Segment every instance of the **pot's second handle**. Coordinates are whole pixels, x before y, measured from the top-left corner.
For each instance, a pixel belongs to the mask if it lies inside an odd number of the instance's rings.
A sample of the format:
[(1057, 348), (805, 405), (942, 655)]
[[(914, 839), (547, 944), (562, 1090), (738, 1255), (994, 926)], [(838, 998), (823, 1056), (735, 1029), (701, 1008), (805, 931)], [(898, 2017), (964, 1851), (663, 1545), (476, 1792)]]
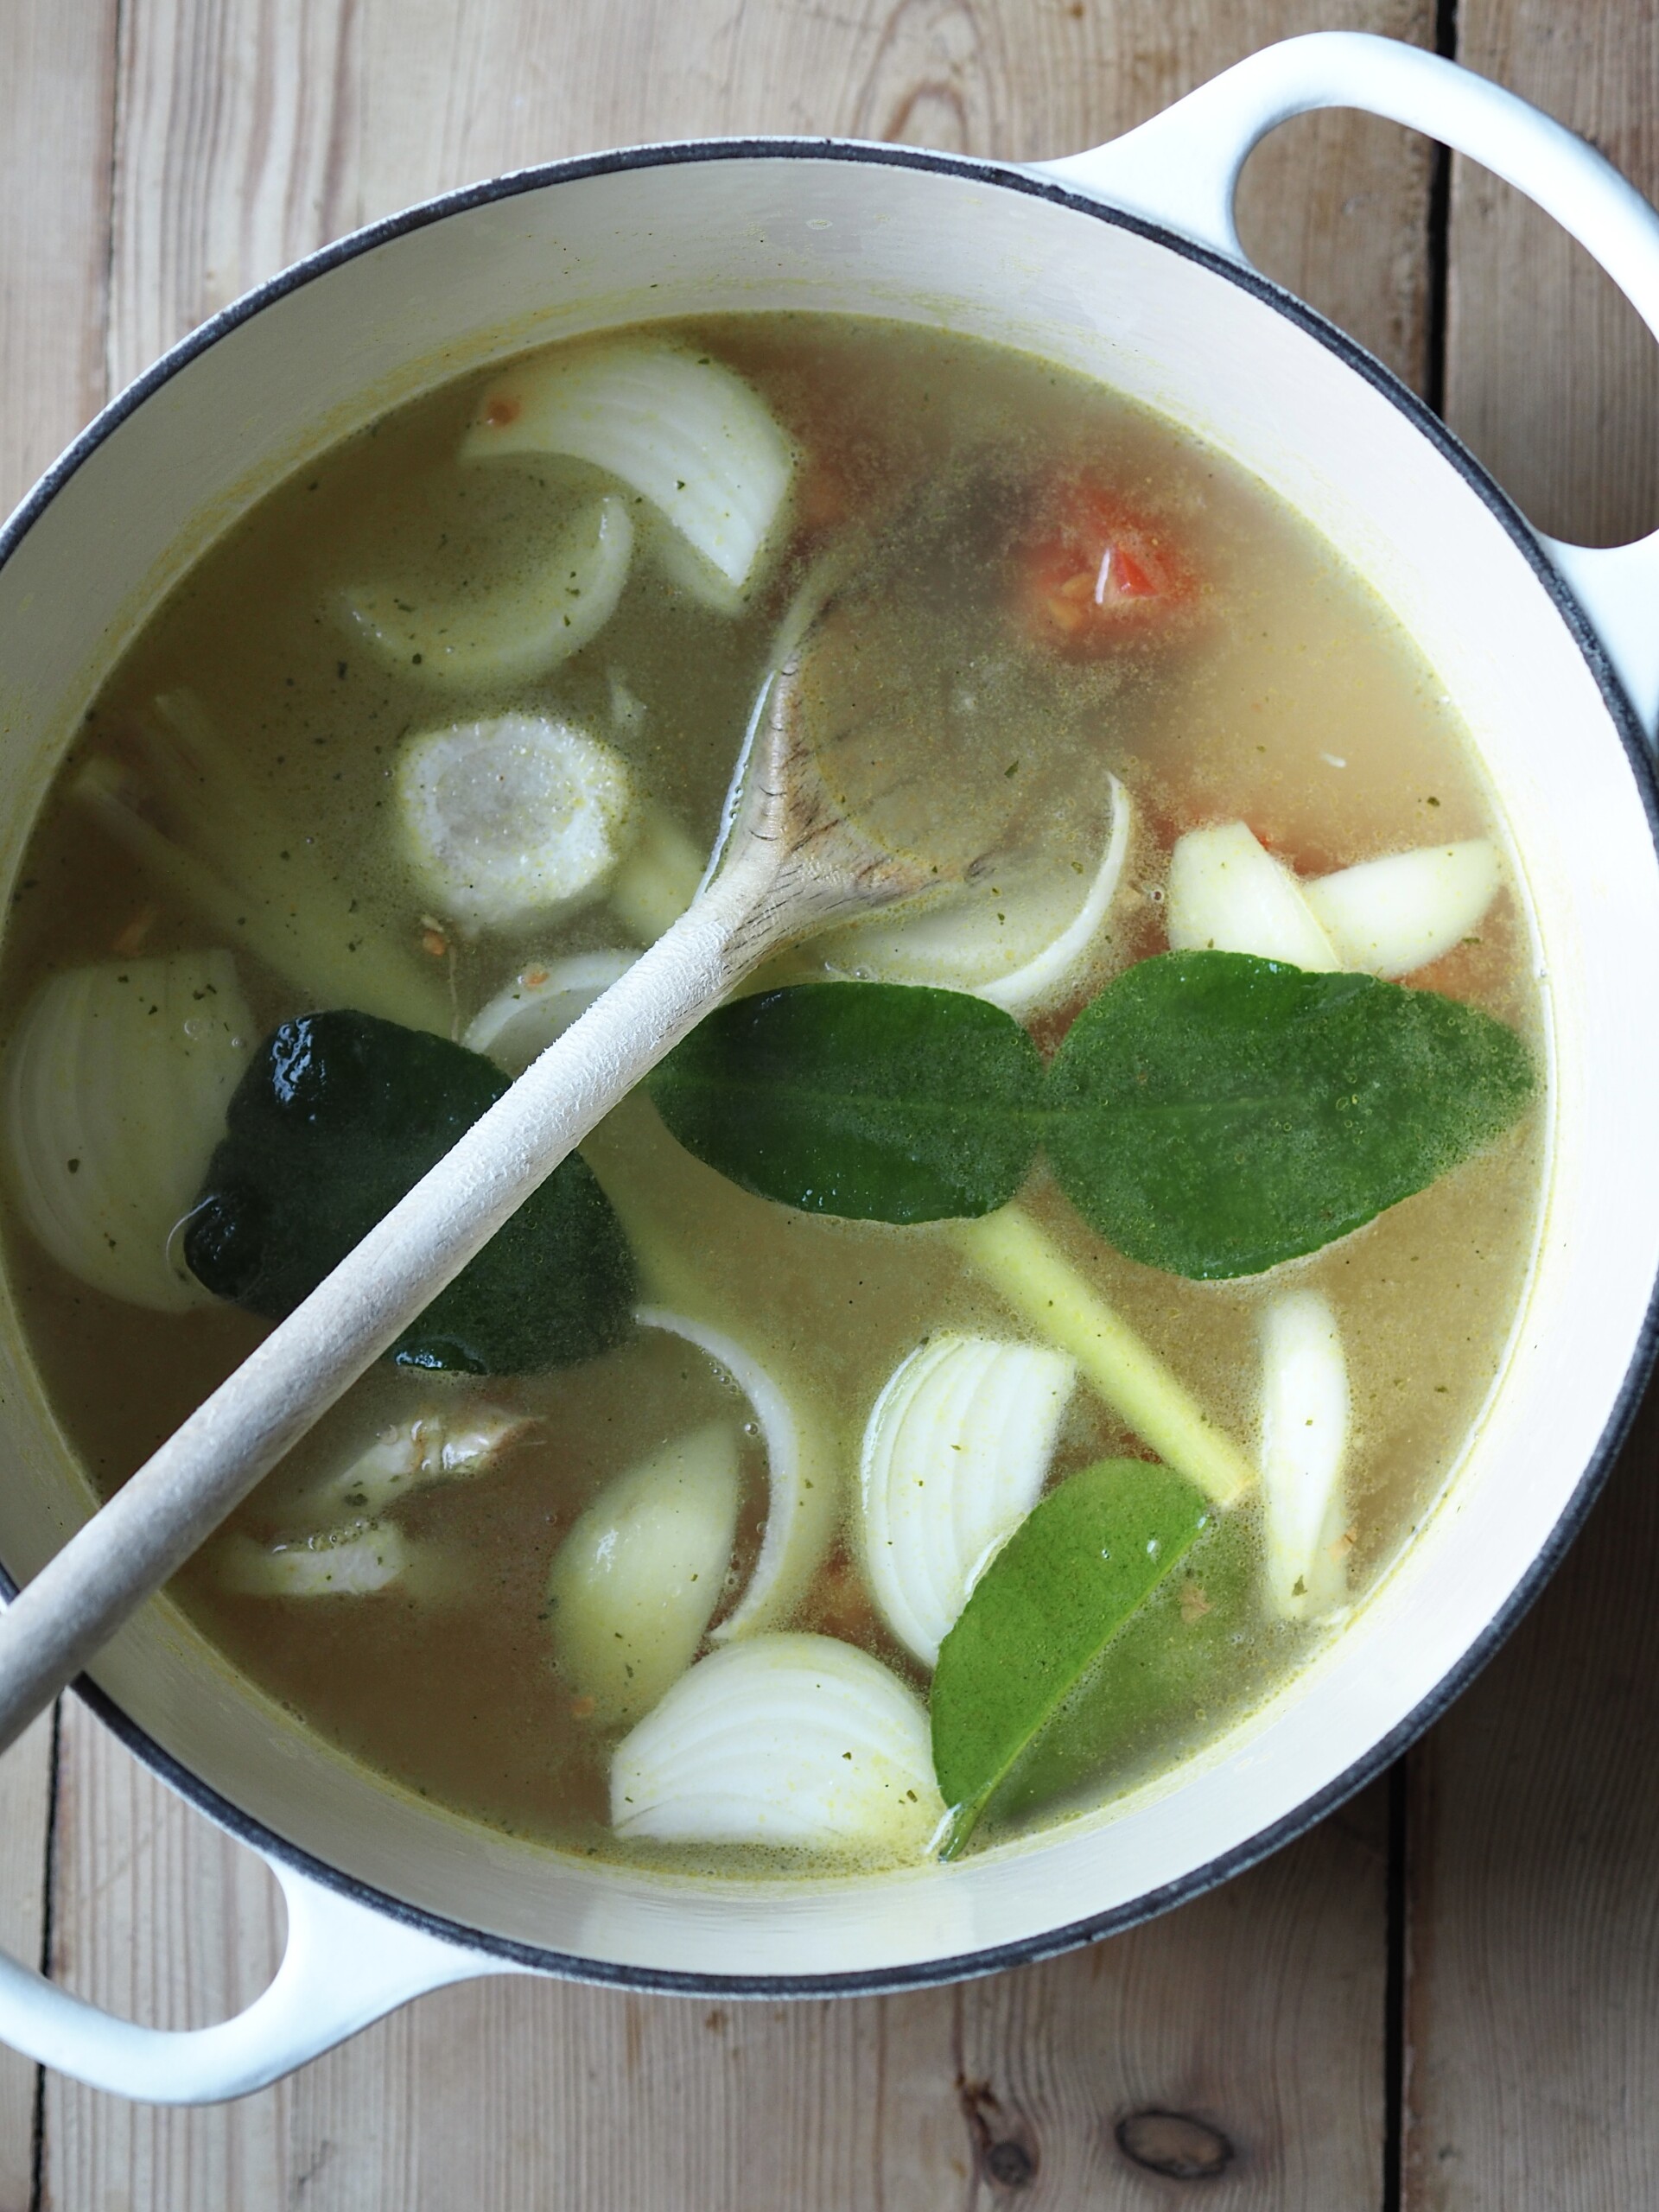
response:
[(30, 2057), (100, 2089), (145, 2102), (185, 2105), (216, 2102), (257, 2091), (421, 1993), (476, 1975), (517, 1971), (512, 1963), (466, 1950), (353, 1900), (278, 1861), (270, 1861), (286, 1896), (289, 1936), (279, 1970), (267, 1989), (245, 2012), (225, 2022), (190, 2031), (158, 2030), (125, 2020), (85, 2002), (0, 1951), (0, 2038)]
[[(1352, 107), (1385, 117), (1444, 143), (1522, 190), (1592, 253), (1659, 339), (1659, 213), (1601, 155), (1567, 129), (1507, 90), (1422, 48), (1367, 33), (1325, 32), (1294, 38), (1255, 53), (1134, 130), (1096, 150), (1035, 167), (1035, 172), (1110, 202), (1244, 263), (1234, 216), (1238, 177), (1249, 152), (1272, 130), (1294, 115), (1329, 106)], [(1592, 550), (1539, 537), (1586, 610), (1649, 735), (1659, 721), (1659, 531), (1629, 546)]]

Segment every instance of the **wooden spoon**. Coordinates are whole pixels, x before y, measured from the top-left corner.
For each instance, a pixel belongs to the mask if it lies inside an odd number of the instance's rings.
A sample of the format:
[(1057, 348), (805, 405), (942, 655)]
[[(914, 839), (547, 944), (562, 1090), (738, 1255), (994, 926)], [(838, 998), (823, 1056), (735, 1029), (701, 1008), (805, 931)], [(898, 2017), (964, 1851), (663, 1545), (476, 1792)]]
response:
[(879, 848), (835, 802), (805, 729), (801, 671), (811, 639), (810, 629), (763, 689), (728, 797), (720, 863), (692, 906), (514, 1084), (0, 1613), (0, 1751), (85, 1665), (131, 1611), (169, 1578), (232, 1509), (461, 1269), (611, 1108), (765, 957), (790, 941), (947, 881), (927, 863)]

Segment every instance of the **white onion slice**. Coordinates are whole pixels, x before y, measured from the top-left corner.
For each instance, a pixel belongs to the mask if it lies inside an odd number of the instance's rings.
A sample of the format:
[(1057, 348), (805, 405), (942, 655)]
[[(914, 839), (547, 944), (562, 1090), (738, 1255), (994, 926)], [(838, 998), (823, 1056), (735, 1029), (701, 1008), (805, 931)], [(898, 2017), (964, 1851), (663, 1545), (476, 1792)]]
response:
[(224, 1540), (216, 1549), (218, 1576), (224, 1587), (238, 1595), (305, 1599), (374, 1594), (403, 1580), (411, 1564), (412, 1548), (395, 1524), (359, 1523), (320, 1532), (301, 1540), (265, 1546), (238, 1532)]
[(1294, 874), (1263, 849), (1246, 824), (1236, 823), (1188, 831), (1177, 841), (1171, 857), (1166, 918), (1171, 950), (1213, 950), (1255, 955), (1314, 972), (1339, 969), (1344, 963), (1313, 912)]
[(746, 1637), (776, 1625), (803, 1597), (829, 1545), (835, 1527), (837, 1487), (833, 1436), (808, 1409), (797, 1406), (747, 1350), (722, 1332), (662, 1307), (640, 1307), (635, 1316), (639, 1325), (674, 1333), (696, 1345), (727, 1372), (750, 1403), (766, 1451), (769, 1492), (768, 1510), (760, 1548), (750, 1580), (737, 1605), (710, 1632), (716, 1642)]
[(929, 1851), (945, 1815), (933, 1773), (927, 1716), (919, 1699), (890, 1670), (854, 1646), (818, 1635), (772, 1633), (728, 1647), (700, 1661), (617, 1748), (611, 1772), (612, 1820), (618, 1834), (665, 1841), (759, 1845), (900, 1860), (918, 1859)]
[(753, 387), (728, 367), (670, 345), (632, 342), (559, 356), (508, 371), (491, 386), (461, 448), (463, 459), (549, 452), (583, 460), (614, 475), (645, 498), (728, 585), (741, 588), (749, 580), (787, 494), (794, 463), (790, 443)]
[(1317, 1289), (1301, 1288), (1281, 1292), (1269, 1301), (1264, 1316), (1262, 1469), (1265, 1507), (1267, 1596), (1271, 1611), (1289, 1620), (1315, 1620), (1343, 1604), (1347, 1590), (1345, 1560), (1346, 1503), (1343, 1482), (1351, 1414), (1347, 1369), (1335, 1313), (1329, 1300)]
[(423, 886), (442, 912), (467, 936), (569, 911), (600, 894), (629, 842), (636, 798), (626, 761), (612, 747), (569, 722), (547, 716), (512, 715), (428, 731), (406, 743), (395, 770), (395, 788), (409, 856)]
[(1119, 886), (1133, 830), (1133, 809), (1125, 786), (1112, 775), (1110, 827), (1101, 859), (1079, 899), (1078, 876), (1063, 861), (1004, 861), (990, 880), (959, 892), (907, 919), (877, 918), (837, 932), (826, 941), (827, 963), (838, 972), (885, 981), (957, 989), (983, 997), (1020, 1018), (1064, 998), (1083, 973)]
[(353, 588), (344, 596), (343, 611), (351, 626), (388, 663), (436, 684), (459, 686), (524, 681), (545, 675), (585, 646), (611, 619), (628, 577), (634, 527), (623, 499), (610, 494), (588, 504), (573, 515), (543, 566), (530, 577), (442, 604), (404, 607), (393, 587)]
[(160, 1312), (181, 1312), (210, 1301), (170, 1247), (174, 1230), (198, 1197), (233, 1091), (257, 1037), (229, 953), (219, 950), (111, 962), (64, 971), (49, 978), (31, 996), (7, 1052), (3, 1110), (7, 1162), (21, 1213), (48, 1252), (79, 1280), (112, 1296)]
[(944, 1332), (931, 1338), (904, 1360), (883, 1388), (868, 1420), (861, 1456), (858, 1535), (867, 1577), (881, 1616), (899, 1642), (929, 1669), (980, 1572), (1038, 1500), (1078, 1370), (1070, 1355), (1044, 1348)]
[(1478, 925), (1500, 887), (1500, 868), (1497, 848), (1489, 839), (1473, 840), (1405, 851), (1330, 874), (1303, 887), (1307, 903), (1346, 966), (1389, 979), (1408, 974), (1450, 951)]
[(601, 1723), (634, 1719), (652, 1707), (690, 1666), (723, 1588), (735, 1535), (740, 1487), (739, 1439), (730, 1422), (715, 1422), (677, 1440), (609, 1483), (575, 1522), (556, 1556), (548, 1586), (550, 1625), (561, 1672), (577, 1694), (592, 1700), (594, 1714)]
[(492, 1058), (509, 1074), (517, 1076), (579, 1018), (639, 957), (636, 951), (601, 950), (531, 963), (474, 1017), (462, 1039), (467, 1048)]
[(467, 1479), (487, 1471), (505, 1447), (535, 1425), (531, 1417), (490, 1406), (472, 1406), (429, 1408), (413, 1418), (390, 1425), (345, 1467), (306, 1488), (296, 1502), (296, 1512), (318, 1517), (345, 1513), (370, 1516), (434, 1484)]

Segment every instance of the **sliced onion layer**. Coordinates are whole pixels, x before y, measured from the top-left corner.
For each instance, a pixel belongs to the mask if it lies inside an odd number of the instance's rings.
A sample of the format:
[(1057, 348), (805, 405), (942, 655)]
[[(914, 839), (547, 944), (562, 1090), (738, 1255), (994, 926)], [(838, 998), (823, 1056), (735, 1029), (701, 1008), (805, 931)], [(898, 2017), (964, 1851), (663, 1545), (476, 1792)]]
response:
[(1122, 874), (1133, 828), (1133, 809), (1126, 789), (1116, 776), (1109, 778), (1112, 816), (1104, 849), (1092, 877), (1084, 879), (1062, 858), (1005, 861), (988, 878), (906, 919), (879, 917), (837, 933), (825, 943), (827, 963), (838, 972), (883, 981), (958, 989), (983, 997), (1020, 1018), (1063, 1000), (1085, 978)]
[(214, 1147), (223, 1135), (226, 1108), (257, 1038), (231, 954), (219, 950), (111, 962), (63, 971), (40, 985), (28, 1003), (6, 1055), (3, 1116), (10, 1180), (24, 1219), (50, 1255), (79, 1280), (108, 1294), (160, 1312), (180, 1312), (209, 1301), (175, 1251), (172, 1232), (199, 1196)]
[(614, 748), (569, 722), (550, 716), (512, 715), (432, 730), (408, 741), (397, 764), (395, 788), (408, 855), (421, 882), (441, 912), (467, 936), (566, 913), (601, 894), (635, 830), (635, 796), (626, 764)]
[(1344, 964), (1291, 870), (1266, 851), (1246, 824), (1236, 823), (1188, 831), (1177, 841), (1172, 855), (1166, 906), (1168, 941), (1173, 950), (1211, 950), (1250, 954), (1316, 972), (1338, 969)]
[(690, 1666), (722, 1591), (734, 1541), (740, 1487), (739, 1440), (732, 1423), (715, 1421), (674, 1442), (607, 1484), (572, 1527), (556, 1556), (548, 1586), (549, 1618), (561, 1673), (601, 1723), (634, 1719), (650, 1708)]
[(1477, 839), (1402, 852), (1318, 878), (1304, 887), (1308, 904), (1347, 967), (1390, 978), (1406, 975), (1452, 950), (1478, 925), (1500, 887), (1500, 866), (1497, 849), (1491, 840)]
[(524, 681), (544, 676), (584, 647), (611, 619), (627, 579), (634, 531), (626, 502), (611, 494), (585, 505), (574, 514), (543, 565), (534, 575), (442, 603), (409, 602), (393, 588), (359, 587), (346, 593), (343, 609), (347, 624), (387, 663), (437, 686), (461, 687)]
[(1335, 1311), (1325, 1294), (1310, 1287), (1281, 1292), (1269, 1301), (1264, 1316), (1262, 1469), (1266, 1519), (1266, 1586), (1269, 1608), (1284, 1619), (1317, 1620), (1340, 1606), (1346, 1598), (1346, 1504), (1343, 1480), (1351, 1415), (1347, 1368)]
[(927, 1853), (945, 1814), (933, 1774), (927, 1715), (919, 1700), (890, 1669), (850, 1644), (817, 1635), (772, 1633), (727, 1647), (698, 1662), (618, 1747), (611, 1773), (612, 1821), (619, 1835), (671, 1842), (753, 1845), (901, 1861)]
[(734, 1610), (711, 1630), (716, 1642), (749, 1636), (784, 1620), (804, 1595), (833, 1535), (838, 1498), (833, 1435), (814, 1412), (790, 1396), (748, 1350), (723, 1332), (664, 1308), (641, 1306), (635, 1316), (640, 1325), (666, 1331), (693, 1343), (726, 1372), (749, 1402), (766, 1451), (769, 1505), (760, 1548), (748, 1584)]
[(870, 1588), (884, 1620), (901, 1643), (930, 1669), (984, 1565), (1038, 1501), (1077, 1373), (1077, 1363), (1062, 1351), (947, 1332), (933, 1335), (902, 1363), (882, 1389), (867, 1423), (861, 1457), (858, 1536)]
[(491, 385), (461, 450), (466, 460), (533, 452), (563, 454), (588, 462), (613, 474), (651, 502), (712, 574), (707, 597), (716, 597), (716, 580), (738, 589), (749, 583), (787, 495), (794, 462), (790, 443), (756, 392), (733, 370), (667, 343), (626, 342), (556, 357), (510, 370)]
[(468, 1048), (493, 1059), (507, 1072), (516, 1077), (580, 1017), (639, 957), (635, 951), (602, 950), (532, 963), (481, 1009), (467, 1027), (463, 1040)]

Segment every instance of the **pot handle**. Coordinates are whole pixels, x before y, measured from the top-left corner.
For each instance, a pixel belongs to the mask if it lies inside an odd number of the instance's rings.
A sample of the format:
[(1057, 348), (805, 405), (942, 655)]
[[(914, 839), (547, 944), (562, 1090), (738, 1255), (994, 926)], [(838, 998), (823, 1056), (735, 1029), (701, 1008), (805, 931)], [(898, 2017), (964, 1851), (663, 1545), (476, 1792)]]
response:
[(0, 2039), (38, 2062), (111, 2094), (156, 2104), (189, 2105), (221, 2101), (261, 2089), (417, 1995), (482, 1974), (524, 1971), (512, 1962), (471, 1952), (355, 1901), (275, 1858), (267, 1859), (285, 1892), (288, 1937), (279, 1969), (267, 1989), (242, 2013), (215, 2025), (190, 2031), (160, 2031), (123, 2019), (74, 1996), (0, 1951)]
[[(1330, 31), (1296, 37), (1260, 50), (1120, 138), (1090, 152), (1031, 167), (1033, 172), (1176, 231), (1248, 267), (1234, 221), (1236, 186), (1244, 161), (1263, 137), (1290, 117), (1324, 107), (1354, 107), (1397, 122), (1444, 143), (1522, 190), (1588, 250), (1659, 338), (1659, 214), (1601, 154), (1565, 127), (1504, 88), (1423, 48), (1371, 34)], [(1659, 531), (1623, 548), (1588, 549), (1535, 534), (1546, 553), (1580, 602), (1650, 737), (1659, 717)]]

